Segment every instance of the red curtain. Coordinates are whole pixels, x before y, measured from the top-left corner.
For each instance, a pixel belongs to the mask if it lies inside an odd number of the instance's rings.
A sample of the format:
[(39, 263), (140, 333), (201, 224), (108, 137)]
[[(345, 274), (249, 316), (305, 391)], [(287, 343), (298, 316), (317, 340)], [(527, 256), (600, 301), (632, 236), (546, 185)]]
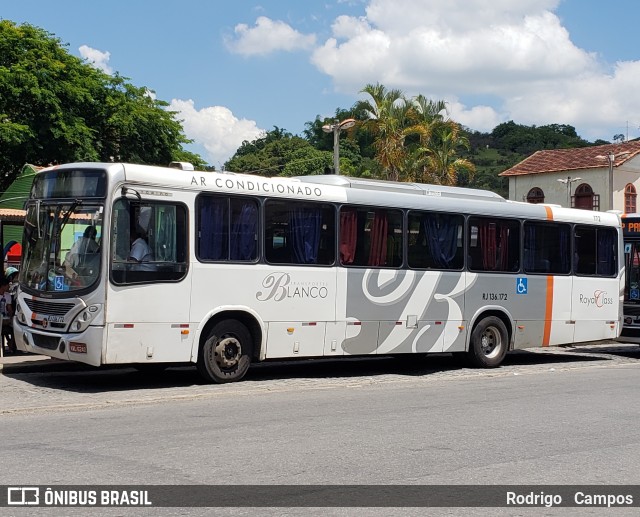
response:
[(376, 210), (374, 214), (374, 218), (371, 230), (370, 251), (368, 265), (371, 266), (386, 266), (388, 225), (387, 215), (385, 211)]
[(499, 260), (496, 269), (506, 271), (508, 267), (508, 255), (509, 251), (508, 246), (508, 234), (509, 230), (506, 225), (500, 225), (500, 237)]
[(484, 222), (480, 222), (478, 228), (480, 245), (482, 252), (483, 269), (489, 271), (500, 271), (507, 270), (509, 249), (508, 246), (508, 236), (509, 230), (508, 225)]
[(483, 269), (491, 271), (496, 269), (497, 255), (497, 247), (496, 224), (494, 223), (480, 222), (478, 230), (479, 232), (479, 238), (482, 256)]
[(340, 240), (339, 244), (340, 258), (342, 264), (352, 264), (354, 260), (357, 242), (357, 214), (355, 209), (343, 209), (340, 213)]

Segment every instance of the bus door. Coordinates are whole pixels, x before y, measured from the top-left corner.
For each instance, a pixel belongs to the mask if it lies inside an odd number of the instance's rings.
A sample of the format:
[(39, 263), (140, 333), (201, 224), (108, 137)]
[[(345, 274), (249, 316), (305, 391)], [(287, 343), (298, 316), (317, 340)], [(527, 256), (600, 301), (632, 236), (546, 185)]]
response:
[(264, 253), (265, 263), (252, 268), (252, 290), (244, 299), (250, 301), (267, 326), (266, 358), (293, 357), (310, 357), (326, 355), (341, 355), (339, 331), (335, 326), (336, 286), (335, 250), (336, 246), (335, 225), (336, 210), (331, 204), (295, 200), (267, 199), (264, 205)]
[(123, 197), (114, 201), (110, 238), (110, 278), (106, 308), (108, 334), (106, 353), (108, 363), (171, 362), (190, 361), (191, 344), (195, 331), (189, 324), (191, 289), (187, 276), (188, 271), (187, 234), (187, 207), (177, 200), (178, 193), (167, 193), (158, 200)]
[(619, 309), (619, 295), (618, 232), (613, 228), (577, 225), (574, 232), (574, 266), (572, 315), (571, 320), (575, 325), (574, 343), (616, 338), (618, 333)]

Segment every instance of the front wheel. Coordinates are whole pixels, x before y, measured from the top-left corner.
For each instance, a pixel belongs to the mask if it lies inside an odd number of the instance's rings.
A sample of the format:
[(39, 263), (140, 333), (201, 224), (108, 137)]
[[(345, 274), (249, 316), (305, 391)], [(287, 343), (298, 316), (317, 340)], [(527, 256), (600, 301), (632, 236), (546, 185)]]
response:
[(508, 333), (505, 325), (500, 318), (494, 316), (490, 316), (483, 319), (477, 323), (471, 335), (468, 356), (470, 361), (474, 366), (484, 368), (493, 368), (499, 366), (503, 360), (506, 354), (508, 345)]
[(208, 382), (224, 383), (237, 381), (243, 378), (250, 366), (253, 347), (252, 337), (247, 327), (237, 320), (224, 320), (214, 325), (204, 343), (200, 348), (197, 363), (197, 368), (201, 376)]

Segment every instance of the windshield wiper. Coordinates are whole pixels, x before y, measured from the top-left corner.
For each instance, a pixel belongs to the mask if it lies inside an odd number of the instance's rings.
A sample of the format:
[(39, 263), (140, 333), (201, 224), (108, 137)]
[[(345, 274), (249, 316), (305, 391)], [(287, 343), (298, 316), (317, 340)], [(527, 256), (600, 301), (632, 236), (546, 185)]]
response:
[(71, 215), (78, 206), (82, 205), (82, 200), (76, 199), (70, 204), (68, 209), (64, 214), (61, 221), (57, 223), (59, 215), (63, 208), (62, 206), (57, 206), (54, 215), (54, 224), (52, 229), (50, 247), (51, 252), (47, 263), (46, 286), (44, 290), (49, 291), (50, 286), (49, 271), (54, 270), (55, 273), (55, 262), (58, 255), (58, 249), (56, 249), (59, 244), (59, 238)]
[[(64, 215), (62, 220), (60, 224), (58, 225), (57, 230), (54, 234), (54, 237), (57, 239), (66, 225), (71, 215), (75, 210), (78, 206), (82, 205), (82, 201), (76, 198), (70, 206), (68, 210)], [(57, 217), (57, 212), (56, 215)]]

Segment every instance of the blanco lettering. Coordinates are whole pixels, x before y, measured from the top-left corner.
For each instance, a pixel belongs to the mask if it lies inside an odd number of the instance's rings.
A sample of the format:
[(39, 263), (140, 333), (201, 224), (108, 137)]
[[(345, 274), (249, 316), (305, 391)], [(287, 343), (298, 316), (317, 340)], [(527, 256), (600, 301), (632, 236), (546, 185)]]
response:
[(305, 298), (312, 299), (323, 299), (328, 297), (328, 288), (319, 282), (295, 283), (292, 284), (290, 275), (287, 273), (274, 273), (269, 275), (263, 280), (262, 285), (264, 289), (256, 293), (256, 299), (260, 301), (267, 301), (271, 300), (278, 302), (287, 299), (301, 299)]

